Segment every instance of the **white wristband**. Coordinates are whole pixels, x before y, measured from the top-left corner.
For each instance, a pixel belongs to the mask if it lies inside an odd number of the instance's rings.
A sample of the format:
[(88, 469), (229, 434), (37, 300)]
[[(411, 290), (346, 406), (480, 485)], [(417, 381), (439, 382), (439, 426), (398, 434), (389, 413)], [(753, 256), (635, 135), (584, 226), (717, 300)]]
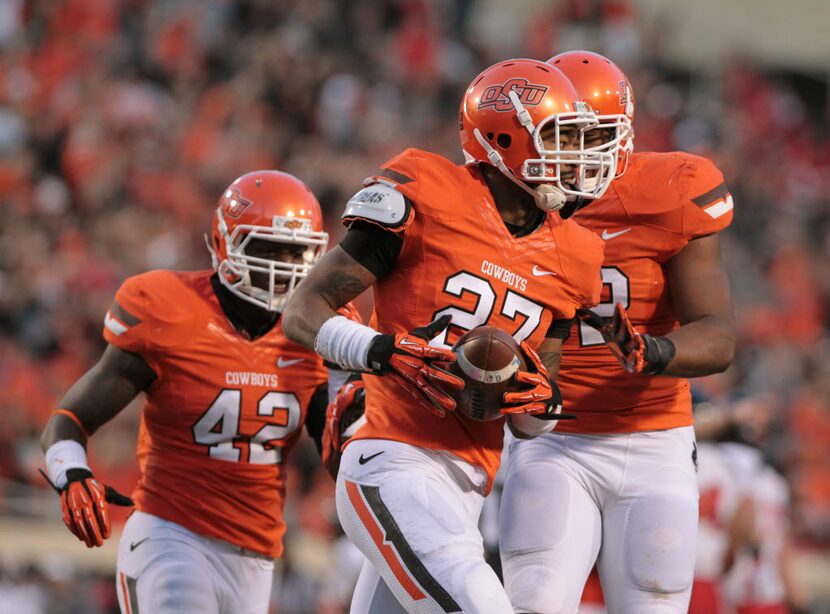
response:
[(315, 339), (314, 350), (327, 361), (337, 364), (345, 369), (364, 371), (369, 370), (368, 359), (368, 350), (372, 340), (381, 333), (367, 326), (357, 323), (341, 315), (337, 315), (325, 321), (319, 330)]
[(533, 438), (552, 431), (558, 422), (557, 420), (547, 420), (541, 419), (529, 414), (513, 414), (508, 416), (508, 419), (516, 430), (520, 432), (528, 438)]
[(79, 442), (72, 440), (60, 440), (49, 447), (45, 454), (45, 459), (47, 467), (47, 471), (50, 479), (57, 488), (61, 489), (67, 484), (67, 479), (66, 474), (68, 470), (78, 468), (90, 470), (88, 463), (85, 449)]

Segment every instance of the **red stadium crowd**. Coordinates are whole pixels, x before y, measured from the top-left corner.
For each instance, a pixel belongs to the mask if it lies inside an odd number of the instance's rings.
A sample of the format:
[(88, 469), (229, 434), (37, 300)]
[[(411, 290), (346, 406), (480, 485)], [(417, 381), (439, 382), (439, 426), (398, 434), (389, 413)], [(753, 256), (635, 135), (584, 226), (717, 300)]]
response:
[[(103, 349), (102, 318), (118, 285), (125, 277), (154, 268), (197, 269), (209, 265), (203, 239), (217, 195), (234, 177), (256, 168), (277, 168), (300, 176), (317, 194), (335, 242), (339, 234), (336, 221), (347, 199), (379, 162), (406, 145), (422, 147), (461, 161), (456, 126), (458, 100), (470, 77), (505, 53), (476, 35), (482, 9), (469, 1), (434, 3), (423, 0), (269, 2), (110, 0), (17, 1), (0, 12), (0, 365), (0, 515), (12, 515), (5, 498), (24, 487), (45, 488), (38, 474), (38, 436), (58, 397), (89, 367)], [(745, 398), (764, 399), (773, 426), (763, 439), (763, 453), (783, 473), (791, 487), (794, 540), (805, 548), (830, 548), (830, 210), (830, 146), (826, 84), (797, 73), (767, 73), (748, 62), (732, 61), (716, 77), (662, 64), (658, 39), (638, 30), (634, 8), (624, 0), (556, 2), (517, 39), (511, 55), (546, 58), (575, 37), (615, 58), (627, 71), (638, 93), (637, 150), (686, 150), (712, 157), (725, 174), (735, 200), (735, 221), (725, 237), (725, 261), (731, 277), (740, 336), (736, 361), (727, 373), (695, 383), (700, 392), (726, 408)], [(277, 608), (287, 612), (338, 612), (349, 596), (348, 581), (327, 576), (319, 557), (353, 557), (341, 543), (332, 498), (334, 486), (309, 443), (293, 454), (288, 500), (289, 533)], [(134, 453), (137, 407), (130, 408), (96, 437), (90, 453), (101, 478), (128, 492), (136, 477)], [(15, 572), (18, 593), (45, 573), (53, 597), (60, 599), (61, 572), (47, 568)], [(63, 601), (61, 612), (109, 611), (114, 602), (103, 587), (89, 592), (96, 604)], [(8, 578), (0, 573), (0, 595), (12, 594)]]

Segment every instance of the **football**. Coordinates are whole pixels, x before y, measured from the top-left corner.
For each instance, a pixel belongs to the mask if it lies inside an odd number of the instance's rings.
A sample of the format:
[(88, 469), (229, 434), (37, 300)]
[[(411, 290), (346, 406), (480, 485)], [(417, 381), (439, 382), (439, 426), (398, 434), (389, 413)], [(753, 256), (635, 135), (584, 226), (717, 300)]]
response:
[(501, 417), (500, 410), (503, 405), (503, 395), (510, 387), (514, 380), (514, 375), (521, 369), (526, 369), (526, 362), (519, 345), (508, 333), (491, 326), (480, 326), (466, 333), (454, 344), (453, 349), (456, 353), (457, 362), (450, 364), (450, 371), (462, 378), (466, 387), (456, 395), (456, 411), (474, 420), (487, 421)]

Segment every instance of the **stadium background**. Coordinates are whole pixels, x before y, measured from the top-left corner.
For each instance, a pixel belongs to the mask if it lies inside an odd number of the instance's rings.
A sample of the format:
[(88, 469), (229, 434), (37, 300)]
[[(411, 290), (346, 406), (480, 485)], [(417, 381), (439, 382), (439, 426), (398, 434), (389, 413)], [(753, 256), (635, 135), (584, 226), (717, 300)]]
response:
[[(696, 382), (696, 390), (725, 411), (740, 409), (753, 421), (768, 423), (760, 443), (766, 456), (786, 477), (792, 493), (791, 520), (797, 582), (806, 612), (830, 612), (830, 311), (830, 141), (827, 134), (830, 5), (819, 0), (790, 2), (786, 7), (770, 0), (559, 0), (433, 0), (247, 0), (5, 0), (0, 3), (0, 479), (0, 612), (98, 613), (116, 611), (112, 574), (116, 541), (90, 552), (61, 526), (58, 501), (38, 477), (40, 431), (61, 393), (94, 362), (102, 349), (102, 317), (121, 279), (152, 268), (197, 269), (210, 265), (202, 239), (218, 194), (235, 176), (257, 168), (278, 168), (298, 175), (317, 193), (336, 243), (339, 211), (367, 174), (389, 156), (409, 146), (425, 147), (461, 162), (455, 113), (464, 88), (483, 67), (507, 57), (545, 58), (567, 48), (586, 48), (606, 53), (629, 73), (637, 99), (637, 150), (684, 150), (713, 157), (725, 173), (736, 202), (736, 220), (724, 238), (724, 257), (732, 279), (740, 336), (738, 356), (728, 373)], [(287, 551), (273, 601), (279, 612), (340, 612), (349, 599), (353, 555), (336, 528), (332, 488), (307, 441), (290, 459)], [(99, 477), (129, 492), (135, 480), (134, 443), (140, 403), (134, 404), (92, 438), (91, 462)]]

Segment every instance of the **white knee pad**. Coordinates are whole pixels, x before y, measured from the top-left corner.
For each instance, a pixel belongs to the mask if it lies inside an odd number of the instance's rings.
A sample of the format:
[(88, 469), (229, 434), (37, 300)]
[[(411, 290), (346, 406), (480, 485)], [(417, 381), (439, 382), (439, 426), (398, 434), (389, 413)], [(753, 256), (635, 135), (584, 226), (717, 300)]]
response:
[(675, 593), (687, 590), (693, 581), (698, 517), (698, 506), (696, 501), (673, 496), (661, 497), (653, 496), (634, 503), (629, 510), (625, 534), (625, 557), (631, 580), (641, 590), (658, 593)]
[[(538, 614), (569, 614), (576, 611), (578, 596), (572, 596), (565, 578), (555, 569), (544, 555), (537, 559), (536, 555), (524, 555), (511, 566), (508, 560), (503, 560), (505, 571), (504, 578), (505, 588), (517, 612), (532, 612)], [(573, 606), (568, 609), (569, 601)]]
[(564, 539), (571, 523), (570, 512), (573, 485), (570, 478), (560, 472), (551, 472), (547, 465), (540, 463), (529, 463), (518, 467), (511, 467), (507, 477), (501, 503), (500, 516), (500, 547), (502, 552), (506, 554), (526, 553), (550, 550)]

